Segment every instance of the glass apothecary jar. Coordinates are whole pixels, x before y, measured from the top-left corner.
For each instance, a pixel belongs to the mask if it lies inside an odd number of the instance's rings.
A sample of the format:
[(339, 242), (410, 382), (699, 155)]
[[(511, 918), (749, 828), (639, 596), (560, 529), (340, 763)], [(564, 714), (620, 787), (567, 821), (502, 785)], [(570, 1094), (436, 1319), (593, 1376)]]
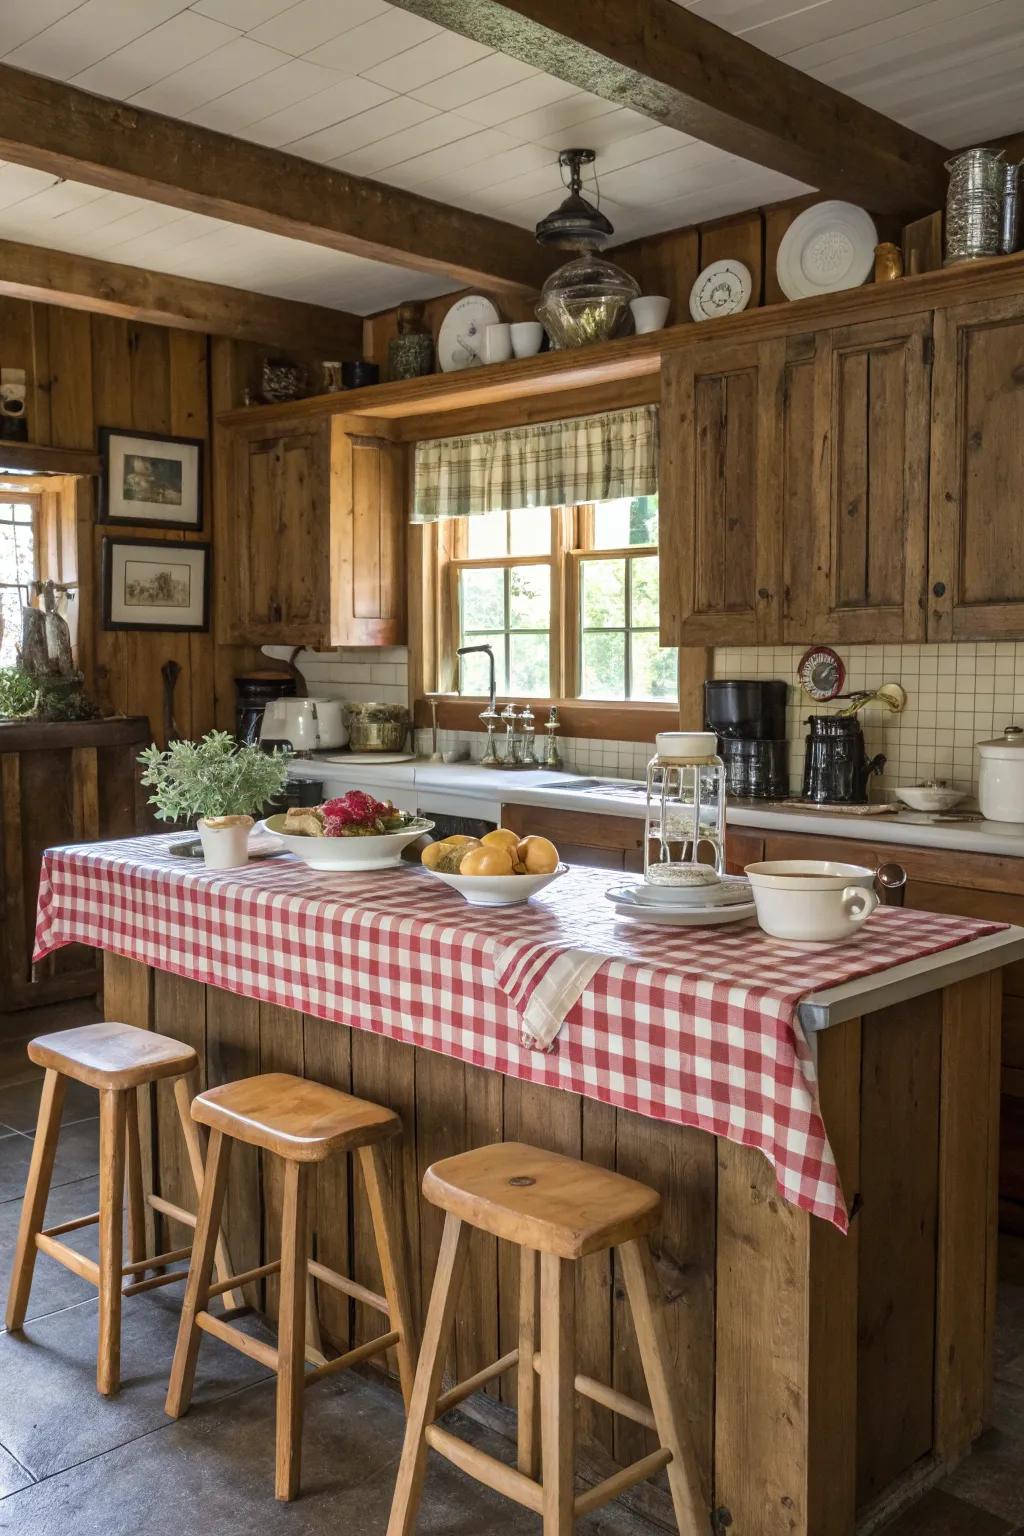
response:
[(713, 732), (670, 732), (656, 735), (656, 754), (648, 764), (647, 779), (645, 837), (645, 880), (655, 884), (691, 885), (706, 877), (708, 865), (701, 862), (701, 853), (711, 851), (715, 873), (724, 873), (726, 790), (726, 770), (717, 752), (717, 738)]

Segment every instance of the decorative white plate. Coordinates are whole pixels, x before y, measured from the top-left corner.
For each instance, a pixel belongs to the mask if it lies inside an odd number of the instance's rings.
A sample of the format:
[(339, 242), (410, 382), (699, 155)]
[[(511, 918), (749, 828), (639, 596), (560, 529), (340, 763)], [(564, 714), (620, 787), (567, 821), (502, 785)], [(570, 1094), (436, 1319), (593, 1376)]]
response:
[(437, 343), (437, 357), (442, 372), (456, 371), (481, 364), (480, 350), (482, 346), (483, 332), (488, 325), (498, 323), (500, 318), (497, 309), (491, 301), (481, 295), (469, 295), (456, 302), (446, 314), (440, 328)]
[(689, 307), (692, 318), (697, 321), (738, 313), (746, 308), (752, 293), (752, 275), (744, 263), (733, 259), (723, 259), (710, 264), (698, 276), (692, 287), (689, 299)]
[(748, 903), (753, 900), (750, 882), (745, 877), (725, 875), (713, 884), (688, 887), (634, 883), (610, 887), (605, 893), (607, 899), (615, 903), (625, 900), (631, 904), (648, 909), (655, 906), (659, 909), (706, 908)]
[(741, 922), (755, 915), (754, 901), (706, 906), (649, 906), (636, 901), (630, 888), (619, 888), (617, 898), (610, 891), (606, 893), (614, 902), (616, 915), (645, 923), (674, 926), (715, 926)]
[(856, 205), (842, 201), (830, 200), (813, 205), (800, 214), (789, 227), (780, 244), (777, 259), (777, 273), (779, 284), (788, 299), (798, 299), (860, 286), (871, 274), (878, 237), (876, 226), (867, 212)]

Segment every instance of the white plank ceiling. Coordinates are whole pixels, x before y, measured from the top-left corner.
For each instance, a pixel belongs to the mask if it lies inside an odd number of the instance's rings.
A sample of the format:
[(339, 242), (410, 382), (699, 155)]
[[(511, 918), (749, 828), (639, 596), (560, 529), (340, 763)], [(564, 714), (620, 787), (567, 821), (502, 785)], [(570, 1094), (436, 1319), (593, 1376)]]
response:
[[(696, 141), (376, 0), (73, 0), (0, 0), (0, 57), (5, 63), (528, 227), (559, 201), (558, 149), (570, 143), (596, 147), (602, 205), (616, 227), (618, 241), (768, 203), (805, 191), (801, 184)], [(763, 49), (950, 146), (1023, 128), (1024, 0), (676, 0)], [(71, 183), (15, 165), (0, 165), (0, 236), (368, 314), (405, 298), (448, 292), (454, 284), (137, 199)]]

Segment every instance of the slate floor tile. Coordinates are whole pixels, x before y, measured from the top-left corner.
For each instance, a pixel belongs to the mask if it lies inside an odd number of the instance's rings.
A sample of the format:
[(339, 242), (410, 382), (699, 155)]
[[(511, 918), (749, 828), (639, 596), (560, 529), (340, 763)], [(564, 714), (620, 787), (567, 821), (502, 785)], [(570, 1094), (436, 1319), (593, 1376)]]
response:
[[(27, 1316), (30, 1320), (95, 1297), (95, 1287), (44, 1254), (37, 1254)], [(94, 1175), (51, 1188), (44, 1221), (47, 1226), (54, 1226), (74, 1218), (90, 1214), (98, 1208), (98, 1176)], [(23, 1200), (18, 1199), (0, 1205), (0, 1298), (6, 1298)], [(63, 1240), (88, 1257), (98, 1260), (98, 1225), (93, 1225), (68, 1234)]]
[(19, 1201), (23, 1195), (31, 1156), (32, 1146), (30, 1139), (16, 1132), (0, 1137), (0, 1204), (15, 1200)]
[(1011, 1523), (1001, 1517), (991, 1514), (940, 1489), (933, 1489), (911, 1508), (883, 1527), (878, 1536), (1012, 1536)]
[(995, 1515), (1002, 1516), (1013, 1528), (1024, 1523), (1024, 1387), (997, 1379), (993, 1396), (993, 1424), (976, 1442), (973, 1450), (942, 1485), (945, 1490)]
[[(30, 1082), (0, 1086), (0, 1124), (31, 1135), (35, 1131), (43, 1079), (36, 1078)], [(69, 1079), (66, 1084), (62, 1123), (63, 1128), (77, 1121), (98, 1117), (98, 1092), (84, 1084)]]
[[(25, 1469), (0, 1446), (0, 1501), (9, 1495), (32, 1484), (32, 1479)], [(0, 1530), (4, 1527), (0, 1518)]]

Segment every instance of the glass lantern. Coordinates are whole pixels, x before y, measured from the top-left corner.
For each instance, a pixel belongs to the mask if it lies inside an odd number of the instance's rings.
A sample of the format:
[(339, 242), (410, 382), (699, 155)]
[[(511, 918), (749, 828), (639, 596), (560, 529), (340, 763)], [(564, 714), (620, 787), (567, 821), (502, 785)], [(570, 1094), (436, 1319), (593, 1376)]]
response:
[(708, 877), (708, 865), (700, 860), (701, 851), (711, 850), (715, 874), (724, 873), (726, 790), (726, 770), (717, 752), (717, 737), (712, 732), (671, 732), (656, 735), (656, 753), (647, 767), (645, 842), (645, 880), (654, 884), (692, 885)]

